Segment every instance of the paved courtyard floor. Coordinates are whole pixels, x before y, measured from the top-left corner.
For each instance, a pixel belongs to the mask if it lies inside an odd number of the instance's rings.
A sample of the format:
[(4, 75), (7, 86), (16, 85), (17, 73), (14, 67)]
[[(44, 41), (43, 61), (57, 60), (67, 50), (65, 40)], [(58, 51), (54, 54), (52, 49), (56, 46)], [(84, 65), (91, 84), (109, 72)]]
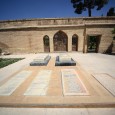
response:
[[(66, 108), (100, 108), (111, 108), (112, 112), (110, 112), (111, 114), (115, 113), (115, 108), (114, 110), (115, 104), (115, 56), (102, 54), (91, 53), (87, 54), (78, 53), (72, 52), (74, 53), (66, 53), (70, 56), (76, 61), (76, 66), (55, 66), (55, 60), (59, 53), (50, 53), (51, 58), (47, 66), (29, 66), (29, 64), (34, 58), (39, 56), (40, 54), (15, 55), (3, 56), (3, 58), (14, 57), (25, 57), (25, 59), (8, 66), (4, 68), (0, 69), (0, 106), (3, 107), (40, 107), (45, 108), (47, 107), (52, 108), (56, 107), (61, 108), (61, 107)], [(20, 76), (28, 76), (20, 80)], [(3, 113), (4, 108), (1, 108), (0, 111), (2, 111)], [(69, 73), (71, 77), (66, 77)], [(90, 114), (86, 112), (85, 112), (85, 114)], [(39, 89), (37, 93), (35, 92)], [(13, 85), (11, 84), (14, 83)]]

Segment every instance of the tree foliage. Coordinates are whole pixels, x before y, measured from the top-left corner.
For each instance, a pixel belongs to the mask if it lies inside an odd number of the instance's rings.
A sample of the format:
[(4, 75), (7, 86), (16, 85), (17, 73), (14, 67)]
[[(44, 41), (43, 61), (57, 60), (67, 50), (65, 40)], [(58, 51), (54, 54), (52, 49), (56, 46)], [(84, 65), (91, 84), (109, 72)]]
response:
[(115, 34), (115, 26), (112, 31), (112, 34)]
[(107, 16), (115, 16), (115, 8), (111, 7), (113, 8), (110, 8), (108, 12), (107, 11)]
[(105, 4), (107, 4), (109, 0), (71, 0), (72, 5), (73, 3), (73, 8), (75, 9), (75, 13), (80, 14), (82, 14), (82, 12), (88, 10), (89, 17), (91, 17), (91, 10), (95, 8), (95, 6), (97, 10), (99, 10), (104, 7)]
[(1, 47), (0, 50), (0, 56), (2, 52), (2, 51)]

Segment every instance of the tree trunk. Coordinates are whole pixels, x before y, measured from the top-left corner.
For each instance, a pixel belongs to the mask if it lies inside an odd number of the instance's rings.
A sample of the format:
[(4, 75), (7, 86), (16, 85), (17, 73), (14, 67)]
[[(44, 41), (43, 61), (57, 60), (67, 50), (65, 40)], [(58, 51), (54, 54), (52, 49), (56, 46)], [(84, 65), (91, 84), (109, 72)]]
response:
[(90, 18), (91, 16), (91, 8), (88, 8), (88, 14)]

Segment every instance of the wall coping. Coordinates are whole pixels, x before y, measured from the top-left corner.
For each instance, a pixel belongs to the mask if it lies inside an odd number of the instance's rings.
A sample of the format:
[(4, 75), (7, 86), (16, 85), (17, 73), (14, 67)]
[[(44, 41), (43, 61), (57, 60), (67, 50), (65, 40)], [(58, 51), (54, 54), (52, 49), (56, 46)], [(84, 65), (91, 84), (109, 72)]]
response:
[(0, 31), (9, 30), (14, 30), (27, 29), (41, 29), (54, 28), (64, 28), (69, 27), (67, 28), (76, 27), (81, 27), (85, 28), (83, 27), (96, 26), (109, 26), (107, 27), (111, 26), (115, 26), (115, 23), (98, 23), (94, 24), (88, 24), (74, 25), (53, 25), (47, 26), (49, 25), (45, 26), (19, 26), (17, 27), (13, 26), (15, 27), (10, 27), (0, 28)]
[(103, 17), (104, 16), (100, 17), (76, 17), (62, 18), (38, 18), (28, 19), (24, 19), (10, 20), (0, 20), (0, 23), (7, 22), (14, 22), (23, 21), (21, 22), (26, 21), (33, 21), (46, 20), (67, 20), (72, 19), (70, 20), (74, 19), (78, 19), (89, 20), (93, 20), (97, 19), (101, 20), (108, 19), (113, 19), (114, 21), (115, 17), (115, 16), (109, 16)]

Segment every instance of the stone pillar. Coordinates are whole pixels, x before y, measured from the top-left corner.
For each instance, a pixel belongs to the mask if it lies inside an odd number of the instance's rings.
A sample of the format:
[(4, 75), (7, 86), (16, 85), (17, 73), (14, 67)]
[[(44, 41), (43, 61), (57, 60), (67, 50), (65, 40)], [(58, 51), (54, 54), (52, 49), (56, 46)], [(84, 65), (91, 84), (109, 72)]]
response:
[(50, 52), (54, 52), (54, 48), (53, 41), (53, 36), (50, 36)]
[(41, 41), (39, 52), (44, 52), (44, 44), (43, 37), (40, 41), (39, 39), (39, 44)]
[(83, 37), (84, 35), (83, 46), (83, 53), (87, 53), (87, 39), (86, 28), (86, 24), (84, 27)]
[(87, 37), (85, 37), (84, 42), (84, 53), (87, 53)]
[(68, 35), (68, 51), (67, 49), (68, 53), (70, 51), (72, 51), (72, 36)]

